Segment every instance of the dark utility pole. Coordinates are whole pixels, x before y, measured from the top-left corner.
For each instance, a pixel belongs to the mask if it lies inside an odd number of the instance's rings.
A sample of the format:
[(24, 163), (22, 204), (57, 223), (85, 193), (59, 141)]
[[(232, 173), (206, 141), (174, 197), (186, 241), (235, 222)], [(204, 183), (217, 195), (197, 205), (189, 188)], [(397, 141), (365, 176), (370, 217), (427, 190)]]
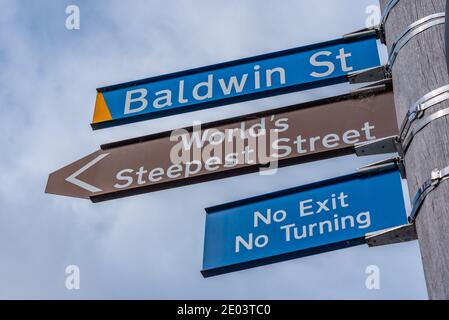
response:
[[(449, 84), (448, 70), (446, 65), (445, 44), (445, 24), (438, 24), (414, 36), (399, 52), (392, 68), (392, 73), (397, 116), (400, 125), (410, 107), (418, 100), (429, 92)], [(415, 220), (428, 291), (429, 299), (449, 299), (449, 179), (440, 183), (426, 198)], [(415, 194), (424, 182), (430, 179), (432, 170), (436, 168), (441, 169), (449, 166), (449, 115), (437, 119), (431, 122), (415, 135), (405, 155), (405, 161), (408, 184), (411, 196)], [(385, 24), (385, 32), (387, 45), (390, 51), (396, 39), (413, 23), (432, 14), (445, 12), (446, 0), (399, 0), (390, 13)], [(416, 128), (422, 120), (440, 110), (449, 108), (449, 100), (445, 100), (425, 110), (423, 117), (413, 123), (411, 129)], [(380, 0), (382, 10), (391, 0)]]
[[(445, 43), (446, 55), (446, 59), (448, 70), (448, 75), (449, 73), (449, 54), (447, 54), (449, 51), (449, 18), (446, 22), (445, 27)], [(446, 17), (449, 17), (449, 0), (446, 0)]]

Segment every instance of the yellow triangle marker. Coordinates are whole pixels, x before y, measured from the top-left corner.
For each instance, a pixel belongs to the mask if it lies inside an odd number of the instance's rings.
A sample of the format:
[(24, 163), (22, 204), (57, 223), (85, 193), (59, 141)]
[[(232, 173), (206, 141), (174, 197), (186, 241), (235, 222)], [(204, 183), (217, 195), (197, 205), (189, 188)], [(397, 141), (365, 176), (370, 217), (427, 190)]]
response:
[(94, 113), (93, 119), (93, 123), (103, 122), (105, 121), (112, 120), (112, 117), (109, 110), (103, 95), (101, 92), (97, 94)]

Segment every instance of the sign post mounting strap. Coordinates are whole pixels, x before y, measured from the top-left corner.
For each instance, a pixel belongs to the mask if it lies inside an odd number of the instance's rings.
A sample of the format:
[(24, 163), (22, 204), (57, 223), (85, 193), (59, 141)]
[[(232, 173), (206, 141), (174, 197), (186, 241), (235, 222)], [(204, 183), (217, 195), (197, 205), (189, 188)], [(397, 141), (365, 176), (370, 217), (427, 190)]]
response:
[[(449, 115), (449, 107), (438, 111), (425, 118), (419, 123), (417, 127), (410, 131), (404, 140), (399, 136), (392, 136), (371, 141), (355, 144), (354, 149), (357, 156), (365, 156), (397, 152), (399, 156), (388, 160), (390, 161), (400, 159), (402, 160), (410, 145), (414, 137), (423, 129), (432, 122), (438, 119), (445, 117)], [(376, 166), (380, 164), (374, 163), (359, 169), (363, 170), (366, 167)]]
[(419, 213), (421, 207), (424, 202), (425, 198), (443, 181), (449, 179), (449, 166), (440, 170), (438, 169), (434, 169), (431, 174), (431, 178), (423, 183), (423, 184), (418, 190), (412, 202), (412, 210), (410, 215), (408, 219), (410, 223), (414, 223)]
[[(409, 25), (404, 32), (397, 37), (393, 44), (389, 54), (388, 63), (384, 66), (375, 67), (364, 70), (351, 73), (347, 75), (348, 80), (351, 84), (371, 82), (391, 78), (392, 76), (392, 68), (400, 51), (412, 38), (426, 30), (437, 25), (444, 24), (445, 22), (445, 12), (440, 12), (425, 17)], [(384, 44), (385, 42), (383, 31), (383, 25), (377, 27), (364, 29), (344, 36), (347, 38), (360, 36), (371, 31), (372, 32), (376, 31), (377, 36)], [(391, 8), (398, 3), (399, 0), (390, 2), (393, 4)], [(382, 33), (382, 37), (378, 35)]]
[(385, 24), (387, 20), (389, 15), (394, 7), (399, 3), (399, 0), (390, 0), (390, 1), (385, 7), (384, 12), (383, 10), (381, 21), (382, 31), (384, 30)]
[(418, 133), (427, 126), (427, 125), (436, 120), (446, 116), (449, 115), (449, 108), (447, 108), (438, 111), (432, 114), (425, 118), (420, 122), (419, 122), (418, 126), (408, 133), (408, 134), (403, 140), (403, 144), (402, 144), (404, 152), (404, 153), (407, 152), (408, 148), (410, 145), (414, 137)]
[(449, 85), (445, 85), (426, 94), (412, 105), (406, 115), (401, 125), (399, 136), (391, 136), (375, 140), (355, 144), (354, 149), (357, 156), (365, 156), (389, 153), (398, 153), (401, 158), (403, 158), (415, 135), (433, 121), (446, 116), (449, 114), (449, 109), (443, 109), (434, 113), (418, 122), (417, 127), (412, 130), (411, 129), (413, 123), (422, 118), (426, 110), (436, 105), (449, 99)]
[(398, 37), (394, 42), (390, 51), (388, 64), (390, 68), (392, 68), (399, 53), (399, 52), (412, 38), (426, 30), (437, 25), (444, 24), (445, 22), (445, 12), (440, 12), (425, 17), (415, 22), (408, 26), (404, 32), (398, 36)]
[(400, 131), (400, 135), (403, 140), (408, 132), (413, 122), (424, 115), (425, 110), (437, 104), (449, 99), (449, 85), (445, 85), (428, 93), (421, 98), (411, 106), (404, 119), (401, 125)]

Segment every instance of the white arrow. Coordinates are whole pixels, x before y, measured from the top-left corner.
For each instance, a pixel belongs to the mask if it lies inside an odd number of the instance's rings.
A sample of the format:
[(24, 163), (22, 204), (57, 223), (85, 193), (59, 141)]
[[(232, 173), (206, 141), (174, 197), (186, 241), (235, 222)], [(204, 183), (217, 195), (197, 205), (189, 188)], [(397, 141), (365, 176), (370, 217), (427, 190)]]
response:
[(102, 191), (102, 190), (78, 179), (77, 178), (79, 175), (97, 163), (107, 156), (109, 155), (109, 153), (105, 153), (100, 155), (75, 172), (67, 178), (65, 180), (80, 187), (93, 193)]

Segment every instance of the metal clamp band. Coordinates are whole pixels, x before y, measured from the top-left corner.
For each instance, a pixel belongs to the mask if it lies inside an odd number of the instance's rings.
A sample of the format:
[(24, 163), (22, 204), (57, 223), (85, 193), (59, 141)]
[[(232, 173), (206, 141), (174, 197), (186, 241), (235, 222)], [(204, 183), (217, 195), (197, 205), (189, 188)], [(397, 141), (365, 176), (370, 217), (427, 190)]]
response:
[(427, 109), (440, 103), (449, 100), (449, 84), (436, 89), (426, 94), (413, 104), (409, 109), (401, 125), (399, 135), (387, 137), (371, 141), (359, 143), (355, 144), (354, 148), (357, 156), (363, 156), (387, 153), (398, 153), (400, 157), (403, 157), (415, 135), (419, 132), (431, 122), (449, 114), (449, 108), (443, 109), (432, 114), (420, 122), (417, 127), (410, 131), (413, 123), (423, 117), (424, 113)]
[(412, 210), (410, 215), (408, 219), (410, 223), (413, 223), (416, 219), (418, 215), (419, 211), (423, 204), (426, 197), (443, 181), (449, 179), (449, 166), (441, 170), (435, 169), (432, 171), (430, 179), (424, 182), (422, 186), (418, 190), (412, 202)]
[(431, 107), (449, 99), (449, 85), (447, 85), (431, 91), (422, 97), (411, 106), (406, 115), (401, 125), (400, 130), (400, 135), (401, 139), (405, 139), (411, 126), (414, 121), (423, 116), (425, 110)]
[(389, 15), (394, 7), (399, 3), (399, 0), (390, 0), (390, 2), (386, 5), (382, 14), (381, 24), (383, 28), (384, 27)]
[[(371, 141), (359, 143), (354, 145), (354, 150), (357, 156), (364, 156), (389, 153), (396, 153), (399, 155), (394, 157), (373, 163), (367, 165), (358, 169), (360, 171), (384, 165), (388, 163), (395, 163), (399, 169), (403, 178), (406, 178), (406, 169), (404, 163), (404, 156), (408, 149), (415, 135), (433, 121), (449, 115), (449, 107), (438, 111), (425, 118), (414, 130), (408, 132), (411, 122), (409, 122), (407, 131), (408, 133), (404, 139), (400, 136), (392, 136)], [(449, 94), (447, 91), (449, 86), (445, 86), (431, 92), (420, 99), (408, 112), (415, 114), (422, 113), (429, 107), (445, 100), (449, 100)], [(418, 197), (427, 197), (427, 188), (431, 187), (431, 183), (427, 182), (420, 190), (419, 195), (415, 197), (414, 203), (419, 201)], [(433, 179), (441, 179), (449, 174), (449, 166), (441, 171), (432, 174)], [(422, 101), (422, 106), (418, 103)], [(433, 98), (428, 98), (433, 96)]]
[[(437, 25), (444, 24), (445, 22), (445, 12), (432, 14), (417, 21), (408, 26), (406, 30), (399, 36), (397, 38), (393, 44), (389, 54), (388, 63), (384, 66), (380, 66), (347, 74), (348, 81), (352, 84), (386, 80), (392, 77), (392, 68), (400, 51), (412, 38), (426, 30)], [(344, 36), (348, 38), (358, 36), (367, 32), (376, 32), (381, 41), (383, 37), (378, 35), (383, 33), (383, 25), (373, 28), (364, 29)]]
[[(354, 145), (354, 149), (357, 156), (364, 156), (388, 153), (398, 153), (399, 157), (403, 158), (409, 147), (414, 137), (423, 129), (432, 122), (436, 120), (449, 115), (449, 107), (438, 111), (430, 115), (422, 120), (422, 122), (419, 122), (418, 126), (408, 133), (404, 139), (399, 136), (392, 136), (371, 141), (366, 142), (358, 143)], [(449, 97), (445, 98), (449, 100)]]
[(439, 12), (441, 13), (437, 13), (429, 15), (414, 22), (407, 27), (406, 30), (401, 33), (396, 39), (393, 43), (391, 49), (389, 50), (393, 51), (400, 41), (409, 33), (414, 29), (415, 29), (424, 24), (433, 20), (445, 17), (445, 13), (443, 12)]
[(400, 35), (398, 37), (393, 44), (389, 56), (388, 64), (391, 70), (400, 51), (412, 38), (426, 30), (437, 25), (444, 24), (445, 22), (445, 15), (444, 11), (439, 13), (433, 14), (423, 18), (415, 22), (408, 26), (406, 30)]
[(422, 120), (417, 127), (410, 131), (403, 141), (402, 146), (404, 154), (408, 151), (407, 150), (415, 135), (418, 133), (433, 121), (446, 116), (449, 115), (449, 108), (447, 108), (438, 111), (430, 115)]

